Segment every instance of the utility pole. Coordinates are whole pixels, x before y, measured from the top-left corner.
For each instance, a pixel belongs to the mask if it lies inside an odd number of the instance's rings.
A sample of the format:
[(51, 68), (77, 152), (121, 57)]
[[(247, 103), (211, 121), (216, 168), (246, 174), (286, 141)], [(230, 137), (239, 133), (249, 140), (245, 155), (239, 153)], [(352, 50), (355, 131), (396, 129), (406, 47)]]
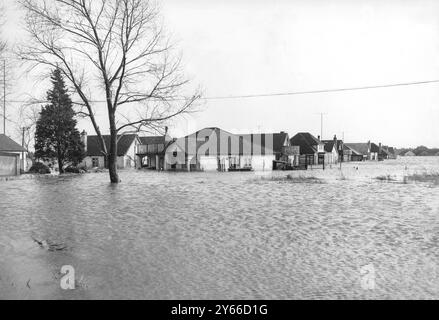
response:
[(3, 63), (3, 132), (5, 136), (6, 134), (6, 61), (4, 58)]
[[(25, 140), (25, 130), (28, 128), (23, 127), (22, 130), (22, 147), (24, 150)], [(25, 153), (23, 149), (22, 154), (21, 168), (24, 172), (25, 168), (25, 162), (24, 157)]]
[(318, 113), (319, 116), (320, 114), (321, 120), (321, 132), (320, 139), (321, 141), (325, 138), (323, 138), (324, 120), (324, 116), (327, 114), (325, 113)]

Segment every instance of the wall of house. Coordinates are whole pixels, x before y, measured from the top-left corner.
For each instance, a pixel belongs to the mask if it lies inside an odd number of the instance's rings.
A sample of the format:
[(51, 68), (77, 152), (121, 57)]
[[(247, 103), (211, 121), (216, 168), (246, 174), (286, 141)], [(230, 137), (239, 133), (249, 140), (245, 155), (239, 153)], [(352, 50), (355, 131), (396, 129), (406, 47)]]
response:
[(82, 162), (81, 165), (83, 167), (90, 169), (94, 168), (93, 163), (93, 158), (98, 158), (99, 164), (98, 168), (100, 169), (104, 169), (105, 167), (105, 157), (103, 156), (97, 156), (95, 157), (85, 157)]
[(19, 169), (18, 171), (20, 164), (19, 159), (17, 156), (11, 155), (6, 155), (0, 154), (0, 176), (14, 176), (19, 174)]
[(199, 161), (201, 170), (206, 171), (217, 171), (218, 169), (218, 157), (214, 156), (200, 156)]
[(338, 151), (336, 149), (332, 149), (334, 150), (330, 153), (328, 151), (325, 155), (325, 164), (331, 165), (332, 164), (337, 164), (339, 159)]
[(136, 154), (137, 146), (139, 143), (137, 139), (136, 138), (128, 150), (125, 156), (124, 157), (124, 163), (123, 168), (128, 169), (132, 168), (136, 168), (137, 163), (137, 158)]
[(273, 161), (275, 161), (276, 156), (274, 155), (259, 155), (257, 156), (253, 156), (252, 159), (252, 167), (254, 171), (272, 171), (273, 169)]

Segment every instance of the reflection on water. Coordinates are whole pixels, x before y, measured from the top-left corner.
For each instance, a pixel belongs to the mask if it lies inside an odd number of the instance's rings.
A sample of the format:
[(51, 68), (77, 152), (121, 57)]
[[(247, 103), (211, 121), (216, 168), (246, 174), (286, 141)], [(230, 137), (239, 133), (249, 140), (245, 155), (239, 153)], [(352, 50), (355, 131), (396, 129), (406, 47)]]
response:
[[(414, 158), (382, 163), (350, 164), (343, 166), (342, 175), (338, 169), (289, 173), (296, 177), (318, 177), (324, 183), (313, 183), (314, 179), (303, 179), (303, 183), (292, 183), (283, 179), (267, 179), (266, 175), (250, 173), (192, 173), (122, 172), (123, 184), (111, 186), (105, 174), (95, 174), (52, 180), (16, 181), (0, 183), (0, 298), (49, 299), (181, 299), (308, 299), (439, 298), (439, 186), (426, 183), (402, 183), (404, 174), (439, 171), (439, 158)], [(77, 290), (66, 292), (59, 287), (60, 271), (63, 265), (73, 265), (76, 271)], [(363, 290), (360, 268), (370, 265), (375, 268), (375, 290)], [(395, 181), (378, 181), (376, 177), (389, 174)], [(276, 172), (275, 177), (286, 177), (286, 172)]]

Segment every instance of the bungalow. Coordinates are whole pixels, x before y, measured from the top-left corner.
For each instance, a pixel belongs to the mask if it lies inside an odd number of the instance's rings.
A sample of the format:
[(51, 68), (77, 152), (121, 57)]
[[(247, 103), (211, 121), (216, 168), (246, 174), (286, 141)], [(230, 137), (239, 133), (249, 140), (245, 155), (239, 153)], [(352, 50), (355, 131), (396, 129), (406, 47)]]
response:
[(336, 164), (342, 159), (343, 153), (343, 142), (342, 140), (338, 140), (336, 135), (335, 135), (333, 140), (323, 140), (325, 153), (325, 164)]
[(344, 145), (353, 151), (351, 158), (351, 161), (368, 161), (366, 160), (374, 161), (378, 160), (378, 155), (379, 149), (376, 144), (374, 144), (369, 141), (370, 142), (364, 143), (347, 143)]
[(274, 162), (282, 157), (282, 149), (284, 145), (288, 144), (286, 133), (274, 134), (244, 134), (239, 135), (231, 133), (216, 127), (203, 129), (185, 137), (176, 140), (170, 143), (166, 150), (165, 157), (165, 170), (206, 171), (259, 171), (272, 170)]
[(27, 157), (27, 152), (24, 148), (7, 136), (3, 134), (0, 134), (0, 152), (2, 155), (0, 161), (0, 175), (14, 175), (19, 174), (28, 170)]
[[(84, 145), (86, 156), (80, 166), (87, 168), (97, 168), (101, 169), (108, 168), (108, 164), (107, 157), (101, 152), (101, 143), (99, 137), (95, 135), (93, 136), (88, 136), (84, 130), (81, 134), (81, 139)], [(118, 169), (136, 168), (136, 146), (140, 143), (137, 134), (126, 134), (118, 136), (117, 151), (117, 165)], [(103, 138), (108, 151), (110, 148), (110, 135), (104, 135)]]
[(309, 133), (302, 132), (297, 134), (292, 138), (290, 140), (290, 146), (296, 146), (300, 147), (300, 165), (310, 165), (323, 164), (324, 159), (325, 155), (325, 144), (321, 141), (315, 137)]
[(403, 156), (410, 157), (415, 157), (416, 155), (413, 151), (409, 151), (404, 154), (403, 155)]
[(343, 154), (344, 158), (343, 162), (359, 162), (364, 161), (364, 157), (363, 154), (360, 153), (351, 147), (345, 144), (344, 143), (343, 150)]

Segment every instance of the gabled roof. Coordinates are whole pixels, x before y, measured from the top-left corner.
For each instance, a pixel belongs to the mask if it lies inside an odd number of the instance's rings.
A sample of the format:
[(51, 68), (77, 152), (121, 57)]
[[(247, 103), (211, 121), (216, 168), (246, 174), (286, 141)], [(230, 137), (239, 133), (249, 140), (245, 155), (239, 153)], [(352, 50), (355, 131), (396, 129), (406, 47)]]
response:
[[(250, 142), (252, 141), (251, 138), (253, 135), (253, 143), (257, 145), (256, 141), (261, 141), (260, 146), (264, 148), (267, 153), (282, 153), (283, 146), (288, 146), (289, 142), (289, 137), (288, 133), (282, 132), (280, 133), (262, 133), (238, 135), (243, 137), (245, 141), (246, 140)], [(272, 139), (272, 146), (269, 146), (267, 139)], [(254, 138), (257, 137), (257, 139)], [(271, 148), (269, 148), (272, 147), (272, 151)]]
[[(172, 146), (177, 146), (180, 151), (186, 150), (186, 152), (191, 154), (200, 152), (200, 148), (203, 148), (201, 154), (208, 146), (207, 141), (214, 141), (208, 138), (216, 138), (217, 144), (216, 146), (212, 146), (215, 151), (212, 151), (209, 147), (209, 152), (220, 155), (238, 154), (243, 155), (270, 154), (282, 152), (282, 147), (288, 144), (288, 134), (283, 132), (271, 134), (260, 133), (252, 134), (234, 134), (216, 127), (209, 128), (205, 128), (185, 137), (177, 139)], [(171, 148), (170, 150), (175, 150), (175, 148)], [(271, 145), (271, 139), (273, 140)]]
[(285, 145), (285, 141), (288, 145), (289, 143), (289, 137), (288, 133), (282, 132), (280, 133), (274, 133), (273, 136), (273, 149), (275, 153), (282, 153), (282, 150)]
[[(335, 144), (335, 140), (322, 140), (322, 141), (325, 145), (325, 152), (332, 152)], [(338, 149), (339, 151), (340, 146), (343, 142), (342, 140), (337, 140), (337, 143), (335, 147), (337, 151)]]
[(349, 147), (351, 149), (355, 151), (360, 155), (367, 155), (369, 152), (369, 144), (367, 143), (346, 143), (345, 145)]
[(313, 154), (317, 152), (318, 151), (317, 147), (318, 145), (322, 145), (323, 143), (311, 134), (309, 133), (299, 133), (294, 136), (294, 137), (290, 139), (290, 145), (293, 146), (300, 146), (300, 153), (303, 154)]
[(381, 154), (388, 155), (388, 156), (392, 154), (388, 151), (388, 147), (387, 146), (383, 146), (381, 150)]
[(349, 145), (344, 144), (343, 146), (343, 150), (346, 151), (350, 151), (351, 153), (351, 155), (362, 156), (362, 154), (361, 154), (357, 151), (348, 146)]
[[(129, 149), (138, 136), (134, 134), (126, 134), (128, 135), (119, 136), (117, 137), (121, 139), (118, 142), (117, 155), (122, 156), (126, 155)], [(89, 156), (102, 156), (102, 154), (98, 136), (87, 136), (87, 150), (86, 155)], [(110, 135), (104, 135), (103, 138), (106, 145), (108, 151), (110, 147)]]
[(26, 152), (26, 150), (21, 146), (17, 143), (7, 136), (3, 134), (0, 134), (0, 151), (9, 152)]
[(147, 137), (139, 137), (140, 143), (143, 145), (162, 144), (165, 144), (165, 136), (149, 136)]
[(377, 144), (373, 143), (371, 143), (371, 150), (369, 150), (373, 153), (379, 153), (379, 146)]

